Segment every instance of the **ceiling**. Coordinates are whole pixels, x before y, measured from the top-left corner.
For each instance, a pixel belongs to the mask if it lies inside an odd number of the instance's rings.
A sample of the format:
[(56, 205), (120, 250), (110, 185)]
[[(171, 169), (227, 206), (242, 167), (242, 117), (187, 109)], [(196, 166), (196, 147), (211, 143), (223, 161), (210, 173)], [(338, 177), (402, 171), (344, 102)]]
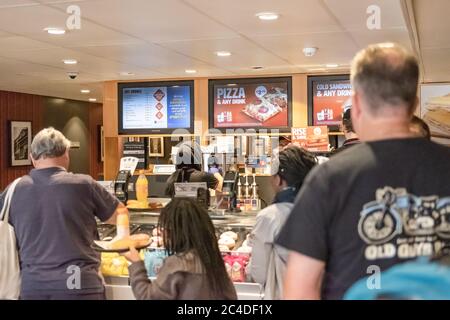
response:
[[(214, 77), (292, 73), (347, 72), (352, 58), (358, 50), (373, 42), (395, 41), (419, 52), (423, 62), (424, 78), (428, 81), (450, 80), (450, 24), (445, 14), (450, 11), (450, 1), (442, 0), (221, 0), (0, 0), (0, 89), (83, 100), (93, 97), (102, 100), (102, 82), (106, 80), (154, 79), (184, 77)], [(67, 7), (74, 4), (81, 8), (81, 30), (69, 30), (62, 36), (51, 36), (42, 30), (47, 27), (64, 27), (69, 16), (66, 12)], [(381, 29), (373, 31), (366, 28), (367, 6), (377, 4), (381, 10)], [(254, 14), (267, 11), (279, 13), (280, 17), (277, 21), (261, 21)], [(411, 2), (416, 23), (413, 29), (404, 9), (404, 2)], [(318, 47), (315, 57), (304, 57), (302, 47)], [(79, 64), (72, 66), (63, 64), (62, 59), (77, 59)], [(230, 51), (231, 57), (217, 57), (216, 51)], [(80, 73), (75, 80), (70, 80), (67, 71), (76, 71)], [(192, 76), (185, 73), (186, 68), (198, 71)], [(339, 64), (339, 68), (325, 68), (330, 63)], [(91, 94), (79, 93), (84, 88), (91, 89)], [(255, 71), (252, 66), (263, 66)], [(124, 71), (133, 75), (121, 75)], [(414, 35), (418, 43), (413, 43)]]

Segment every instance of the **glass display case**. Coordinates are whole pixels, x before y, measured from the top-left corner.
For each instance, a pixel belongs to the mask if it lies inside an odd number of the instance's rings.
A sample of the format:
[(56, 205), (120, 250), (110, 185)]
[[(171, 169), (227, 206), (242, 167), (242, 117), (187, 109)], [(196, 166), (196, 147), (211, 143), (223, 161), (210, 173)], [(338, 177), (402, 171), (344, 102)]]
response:
[[(247, 246), (247, 236), (251, 231), (256, 221), (256, 213), (250, 213), (242, 212), (238, 214), (228, 215), (224, 211), (219, 212), (209, 212), (215, 228), (217, 237), (227, 271), (235, 286), (239, 299), (246, 300), (255, 300), (262, 299), (262, 289), (259, 284), (251, 282), (246, 270), (247, 265), (251, 255), (251, 248)], [(165, 251), (156, 229), (158, 222), (159, 214), (157, 210), (153, 212), (130, 212), (130, 234), (144, 233), (149, 235), (153, 241), (150, 247), (141, 251), (141, 256), (144, 261), (150, 279), (154, 278), (162, 264), (165, 256)], [(107, 299), (134, 299), (129, 283), (128, 272), (128, 264), (125, 258), (115, 253), (102, 253), (101, 271), (105, 279)], [(100, 240), (108, 240), (115, 236), (116, 230), (114, 225), (99, 223), (98, 228)]]

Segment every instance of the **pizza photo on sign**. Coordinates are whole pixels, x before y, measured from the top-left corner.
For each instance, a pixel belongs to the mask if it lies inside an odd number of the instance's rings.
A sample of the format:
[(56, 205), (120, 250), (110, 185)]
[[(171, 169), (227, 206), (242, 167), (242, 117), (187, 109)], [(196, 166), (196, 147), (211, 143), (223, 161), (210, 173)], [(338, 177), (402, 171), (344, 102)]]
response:
[(279, 113), (282, 112), (283, 108), (287, 108), (287, 93), (281, 88), (275, 87), (271, 89), (269, 93), (264, 86), (259, 86), (256, 91), (258, 94), (258, 98), (252, 103), (247, 104), (243, 111), (247, 115), (261, 122), (264, 122), (273, 117)]
[(287, 132), (291, 128), (292, 98), (292, 79), (289, 77), (275, 77), (273, 78), (257, 78), (227, 79), (209, 80), (209, 120), (211, 128), (231, 129), (232, 128), (248, 128), (275, 129)]

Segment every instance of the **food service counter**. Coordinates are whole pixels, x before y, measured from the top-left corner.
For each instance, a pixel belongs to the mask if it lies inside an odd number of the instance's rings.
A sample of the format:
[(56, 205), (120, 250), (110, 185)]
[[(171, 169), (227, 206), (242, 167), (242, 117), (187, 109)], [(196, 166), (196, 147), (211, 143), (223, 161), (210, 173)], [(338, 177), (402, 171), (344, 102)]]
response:
[[(244, 212), (232, 215), (228, 215), (221, 211), (210, 211), (210, 216), (215, 227), (218, 238), (223, 233), (229, 231), (235, 232), (238, 236), (235, 247), (230, 251), (222, 252), (225, 261), (226, 257), (244, 255), (250, 256), (248, 253), (238, 252), (237, 249), (244, 244), (247, 235), (256, 223), (256, 212)], [(130, 285), (126, 267), (122, 266), (123, 270), (118, 263), (119, 259), (124, 263), (123, 257), (113, 257), (109, 254), (102, 254), (102, 265), (101, 269), (105, 279), (107, 299), (117, 300), (134, 299)], [(159, 214), (158, 210), (153, 211), (137, 212), (130, 212), (130, 233), (148, 233), (151, 237), (153, 229), (157, 226)], [(245, 280), (233, 281), (239, 300), (259, 300), (263, 298), (263, 292), (261, 286), (256, 283), (246, 282), (249, 278), (245, 273)], [(115, 235), (115, 225), (98, 224), (99, 234), (101, 239)], [(156, 249), (147, 249), (149, 252)], [(117, 260), (115, 264), (114, 260)]]

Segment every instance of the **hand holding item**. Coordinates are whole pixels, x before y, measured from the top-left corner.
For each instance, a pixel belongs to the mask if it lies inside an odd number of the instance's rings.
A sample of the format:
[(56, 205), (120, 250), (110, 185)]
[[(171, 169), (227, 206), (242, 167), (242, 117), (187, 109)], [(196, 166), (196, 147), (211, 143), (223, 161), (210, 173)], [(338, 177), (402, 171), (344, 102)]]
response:
[(130, 250), (127, 252), (120, 254), (123, 256), (129, 261), (132, 263), (138, 262), (141, 261), (141, 258), (138, 251), (133, 247), (135, 246), (130, 246)]

